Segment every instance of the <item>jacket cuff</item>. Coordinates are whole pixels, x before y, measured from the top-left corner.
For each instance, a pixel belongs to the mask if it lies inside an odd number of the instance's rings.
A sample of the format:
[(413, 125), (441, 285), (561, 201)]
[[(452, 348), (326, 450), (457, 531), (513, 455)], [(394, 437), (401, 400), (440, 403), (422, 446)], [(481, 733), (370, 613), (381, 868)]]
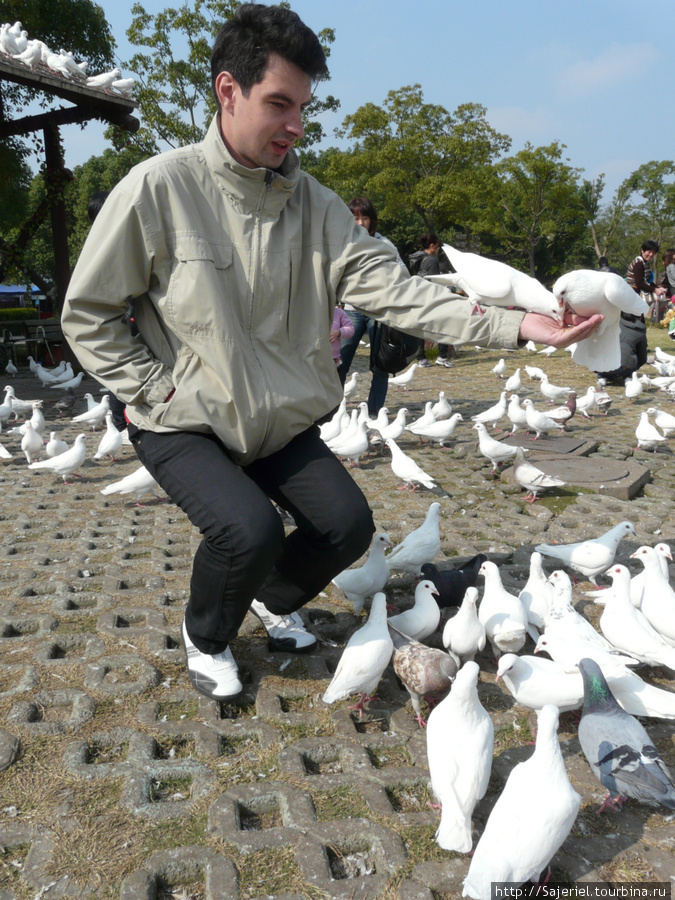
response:
[(175, 386), (170, 372), (166, 371), (152, 382), (150, 387), (146, 386), (145, 397), (145, 402), (149, 407), (153, 407), (161, 403), (165, 402), (169, 394), (174, 390)]

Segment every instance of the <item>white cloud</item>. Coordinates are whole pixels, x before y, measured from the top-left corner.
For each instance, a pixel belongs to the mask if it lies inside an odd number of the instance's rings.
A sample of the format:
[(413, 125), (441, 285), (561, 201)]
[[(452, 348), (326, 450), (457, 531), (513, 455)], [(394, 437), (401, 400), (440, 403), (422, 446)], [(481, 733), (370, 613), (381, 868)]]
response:
[(598, 97), (598, 93), (636, 79), (642, 79), (656, 64), (660, 55), (658, 49), (647, 43), (640, 43), (629, 45), (621, 45), (614, 43), (593, 59), (589, 60), (582, 60), (564, 67), (558, 74), (559, 85), (567, 91), (581, 92)]

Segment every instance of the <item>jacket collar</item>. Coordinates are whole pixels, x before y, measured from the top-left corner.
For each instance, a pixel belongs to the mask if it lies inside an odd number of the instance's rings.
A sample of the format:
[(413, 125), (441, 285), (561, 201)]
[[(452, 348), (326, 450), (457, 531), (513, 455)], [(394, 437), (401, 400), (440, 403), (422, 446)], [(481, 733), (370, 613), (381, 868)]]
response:
[(255, 209), (260, 206), (262, 195), (265, 190), (265, 207), (268, 212), (280, 212), (292, 194), (298, 182), (300, 175), (299, 161), (294, 151), (290, 150), (284, 160), (280, 172), (264, 168), (251, 169), (241, 165), (231, 155), (222, 138), (216, 113), (211, 123), (202, 145), (206, 162), (216, 181), (223, 190), (242, 206)]

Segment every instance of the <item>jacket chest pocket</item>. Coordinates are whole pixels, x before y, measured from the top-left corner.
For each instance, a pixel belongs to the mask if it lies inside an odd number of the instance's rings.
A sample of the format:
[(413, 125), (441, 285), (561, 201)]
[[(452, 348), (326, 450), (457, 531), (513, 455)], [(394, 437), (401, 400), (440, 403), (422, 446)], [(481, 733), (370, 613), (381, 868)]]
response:
[(236, 293), (236, 288), (233, 261), (233, 248), (231, 244), (211, 242), (196, 236), (179, 236), (176, 241), (175, 262), (170, 279), (165, 302), (167, 316), (176, 334), (216, 342), (225, 342), (233, 339), (231, 305)]

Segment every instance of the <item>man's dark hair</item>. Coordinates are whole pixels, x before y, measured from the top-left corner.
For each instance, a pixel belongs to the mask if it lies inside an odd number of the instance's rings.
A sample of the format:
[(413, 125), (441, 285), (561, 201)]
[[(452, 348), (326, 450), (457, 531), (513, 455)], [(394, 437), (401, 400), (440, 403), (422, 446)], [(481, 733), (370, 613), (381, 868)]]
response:
[(432, 245), (440, 245), (440, 240), (436, 234), (432, 233), (428, 233), (420, 236), (418, 239), (422, 247), (426, 250)]
[(101, 209), (110, 192), (108, 191), (97, 191), (90, 196), (87, 209), (88, 215), (91, 222), (93, 223)]
[(215, 95), (215, 81), (220, 72), (229, 72), (247, 96), (253, 86), (264, 79), (270, 53), (276, 54), (297, 67), (315, 82), (328, 73), (325, 54), (316, 35), (292, 10), (274, 6), (247, 3), (240, 6), (229, 20), (222, 26), (215, 40), (211, 54), (211, 74), (212, 88)]
[(659, 245), (657, 241), (650, 239), (645, 241), (642, 245), (641, 250), (644, 251), (652, 251), (656, 253), (659, 251)]
[(377, 229), (378, 217), (374, 206), (371, 200), (363, 195), (352, 199), (348, 204), (348, 207), (353, 214), (357, 213), (369, 218), (370, 222), (369, 234), (373, 235)]

